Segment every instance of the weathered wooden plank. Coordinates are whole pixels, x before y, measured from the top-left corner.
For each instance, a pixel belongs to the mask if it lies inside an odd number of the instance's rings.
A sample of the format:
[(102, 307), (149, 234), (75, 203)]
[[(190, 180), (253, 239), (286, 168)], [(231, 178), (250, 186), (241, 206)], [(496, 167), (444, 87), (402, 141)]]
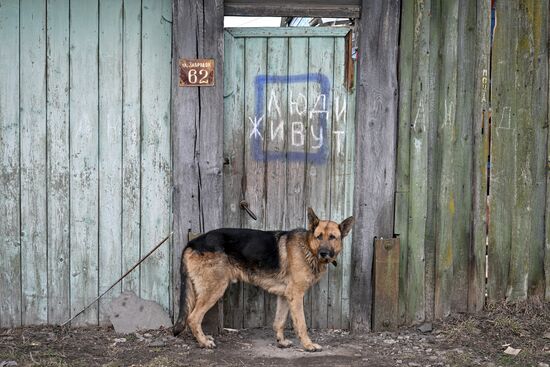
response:
[[(71, 2), (70, 11), (70, 167), (71, 174), (70, 183), (70, 220), (71, 314), (77, 313), (98, 295), (98, 162), (98, 64), (89, 60), (96, 60), (98, 49), (98, 2), (80, 0)], [(98, 323), (98, 307), (94, 305), (75, 320), (74, 324)]]
[(491, 5), (490, 1), (481, 1), (476, 3), (476, 16), (477, 22), (475, 26), (476, 64), (474, 102), (472, 118), (473, 142), (473, 176), (472, 186), (473, 192), (472, 221), (472, 237), (469, 258), (470, 262), (468, 274), (469, 282), (468, 305), (468, 312), (480, 312), (485, 304), (486, 274), (486, 250), (487, 228), (487, 166), (489, 151), (489, 81), (490, 27)]
[(258, 17), (271, 16), (294, 16), (329, 17), (358, 18), (360, 13), (360, 8), (357, 4), (319, 5), (314, 5), (310, 3), (300, 3), (290, 4), (286, 3), (272, 4), (258, 4), (254, 3), (252, 4), (238, 3), (233, 4), (229, 3), (224, 5), (225, 15), (242, 16), (254, 16)]
[[(309, 43), (309, 59), (308, 102), (308, 121), (307, 125), (297, 130), (303, 133), (307, 150), (306, 183), (307, 187), (306, 203), (312, 207), (319, 218), (330, 218), (331, 167), (332, 169), (331, 155), (332, 143), (329, 135), (332, 130), (332, 99), (334, 51), (334, 38), (310, 38)], [(311, 328), (326, 328), (328, 320), (328, 301), (329, 277), (325, 275), (319, 282), (310, 289), (312, 301)]]
[[(142, 178), (141, 201), (141, 254), (147, 253), (160, 239), (169, 234), (171, 225), (171, 164), (170, 133), (171, 27), (171, 2), (167, 0), (160, 1), (144, 0), (142, 4), (142, 97), (141, 116), (142, 120), (141, 173)], [(140, 275), (140, 293), (141, 297), (159, 302), (167, 310), (171, 310), (171, 280), (170, 251), (169, 246), (163, 246), (142, 264)]]
[(48, 160), (47, 175), (47, 205), (48, 273), (48, 322), (52, 324), (58, 324), (70, 318), (70, 239), (69, 235), (70, 225), (69, 182), (70, 178), (69, 165), (69, 94), (65, 91), (69, 90), (69, 0), (50, 0), (47, 4), (47, 153)]
[[(244, 38), (236, 39), (229, 33), (225, 31), (224, 36), (225, 51), (224, 60), (224, 103), (224, 149), (224, 216), (223, 221), (224, 227), (237, 228), (241, 227), (242, 211), (239, 206), (239, 202), (243, 199), (243, 191), (242, 182), (244, 175), (244, 126), (242, 121), (244, 110)], [(232, 328), (243, 328), (243, 288), (242, 283), (230, 284), (224, 299), (224, 326)]]
[[(347, 97), (346, 140), (346, 167), (345, 172), (346, 176), (345, 189), (345, 194), (344, 217), (348, 217), (349, 215), (353, 215), (353, 208), (354, 202), (353, 198), (354, 188), (355, 167), (354, 167), (356, 119), (355, 120), (356, 102), (356, 90), (354, 87)], [(342, 295), (342, 329), (350, 329), (350, 321), (351, 263), (352, 247), (354, 230), (344, 240), (344, 248), (341, 256), (343, 268), (342, 281), (343, 286)], [(354, 228), (357, 228), (357, 221)]]
[[(363, 224), (354, 228), (353, 242), (351, 287), (357, 291), (351, 294), (351, 323), (354, 330), (365, 330), (370, 328), (371, 318), (372, 292), (371, 283), (372, 278), (373, 242), (375, 236), (391, 237), (393, 233), (394, 192), (395, 188), (395, 150), (397, 126), (397, 102), (398, 98), (397, 71), (397, 58), (400, 11), (400, 1), (371, 1), (363, 0), (359, 25), (357, 103), (356, 109), (357, 123), (356, 129), (355, 182), (359, 182), (354, 191), (354, 212), (357, 222)], [(380, 35), (380, 29), (384, 29), (384, 33)]]
[(20, 14), (19, 3), (15, 1), (1, 0), (0, 5), (0, 67), (0, 216), (0, 243), (2, 256), (0, 256), (0, 319), (0, 327), (15, 327), (21, 325), (21, 281), (20, 210), (20, 175), (19, 132), (20, 124), (19, 101), (19, 67), (20, 29), (19, 22)]
[[(99, 7), (99, 154), (99, 254), (99, 292), (102, 293), (112, 285), (122, 274), (122, 253), (122, 127), (122, 93), (123, 89), (122, 70), (123, 57), (122, 52), (122, 21), (123, 1), (99, 0)], [(108, 323), (108, 318), (106, 306), (120, 293), (121, 287), (117, 286), (99, 300), (99, 323)]]
[(456, 247), (454, 251), (453, 266), (453, 291), (451, 295), (451, 312), (466, 312), (468, 308), (468, 283), (469, 261), (471, 248), (472, 232), (473, 166), (473, 127), (472, 123), (475, 92), (474, 86), (477, 73), (476, 56), (476, 35), (475, 31), (476, 23), (476, 4), (464, 0), (459, 3), (458, 24), (458, 40), (457, 53), (463, 61), (458, 60), (457, 83), (456, 130), (453, 145), (455, 157), (455, 170), (454, 194), (456, 223), (453, 228), (453, 241)]
[(440, 175), (439, 173), (437, 144), (439, 103), (440, 89), (439, 76), (441, 72), (440, 68), (441, 38), (441, 30), (444, 26), (444, 19), (442, 13), (442, 3), (438, 1), (434, 1), (429, 4), (430, 9), (429, 62), (429, 87), (427, 91), (427, 98), (428, 102), (427, 107), (428, 119), (427, 146), (427, 167), (429, 167), (429, 172), (427, 176), (427, 195), (428, 201), (426, 207), (426, 226), (424, 248), (425, 276), (424, 285), (424, 297), (425, 319), (430, 320), (434, 319), (435, 288), (436, 231), (437, 228), (436, 211), (436, 205), (437, 193)]
[(409, 167), (411, 112), (412, 81), (413, 77), (412, 71), (413, 57), (414, 25), (414, 0), (404, 0), (402, 5), (400, 31), (399, 82), (399, 119), (397, 149), (396, 174), (395, 217), (395, 233), (400, 237), (400, 269), (399, 282), (400, 286), (399, 293), (399, 306), (400, 324), (405, 323), (406, 306), (407, 272), (408, 232), (410, 168)]
[(456, 119), (457, 97), (457, 62), (458, 26), (458, 0), (452, 0), (442, 3), (441, 16), (445, 21), (445, 25), (442, 29), (441, 50), (442, 55), (441, 64), (441, 72), (439, 79), (441, 93), (438, 99), (438, 118), (431, 128), (438, 130), (438, 138), (436, 156), (437, 172), (439, 176), (436, 198), (437, 201), (435, 219), (437, 223), (435, 257), (435, 293), (434, 312), (436, 319), (448, 316), (451, 311), (451, 296), (455, 282), (453, 275), (453, 251), (461, 244), (455, 243), (453, 234), (456, 217), (456, 201), (455, 153), (454, 145), (458, 128)]
[[(265, 230), (278, 230), (283, 229), (286, 221), (286, 202), (287, 192), (286, 177), (287, 165), (286, 154), (287, 146), (284, 130), (287, 123), (288, 105), (288, 38), (267, 38), (267, 76), (277, 78), (273, 82), (267, 83), (265, 96), (266, 110), (264, 137), (266, 141), (266, 148), (268, 152), (274, 152), (274, 157), (268, 157), (266, 164), (265, 178), (266, 184), (266, 203)], [(277, 302), (277, 296), (265, 292), (264, 302), (265, 308), (264, 325), (269, 326), (273, 324)]]
[[(305, 159), (288, 160), (287, 165), (286, 181), (287, 183), (287, 198), (286, 203), (287, 213), (285, 227), (289, 229), (293, 228), (306, 227), (305, 179)], [(307, 82), (288, 83), (288, 114), (286, 130), (287, 152), (303, 156), (305, 153), (305, 145), (292, 144), (293, 138), (293, 132), (292, 127), (293, 123), (300, 124), (305, 127), (307, 120)], [(291, 76), (308, 74), (307, 62), (303, 62), (309, 58), (308, 38), (302, 37), (290, 37), (288, 43), (288, 75)], [(304, 305), (311, 305), (309, 293), (307, 293), (305, 297)], [(306, 314), (306, 324), (311, 325), (311, 315), (309, 311)]]
[[(172, 135), (173, 159), (174, 164), (173, 181), (174, 190), (173, 203), (175, 252), (173, 269), (178, 269), (181, 252), (186, 240), (188, 231), (201, 232), (220, 227), (223, 223), (222, 217), (223, 195), (223, 19), (223, 4), (222, 0), (204, 2), (200, 0), (191, 1), (173, 1), (174, 20), (173, 25), (174, 40), (173, 44), (172, 101), (173, 128)], [(216, 62), (216, 83), (214, 87), (202, 88), (178, 88), (178, 59), (183, 58), (214, 58)], [(174, 271), (175, 294), (179, 293), (178, 280)], [(209, 15), (209, 21), (205, 21), (205, 14)], [(219, 318), (217, 327), (222, 326)]]
[(20, 6), (20, 83), (20, 148), (21, 188), (21, 261), (22, 303), (22, 325), (47, 323), (47, 231), (46, 222), (47, 218), (46, 175), (46, 77), (45, 59), (46, 49), (46, 9), (45, 2), (21, 1)]
[(373, 331), (391, 330), (397, 328), (399, 321), (398, 307), (399, 305), (399, 260), (400, 256), (399, 241), (398, 237), (391, 239), (376, 239), (374, 253), (374, 280), (373, 327)]
[[(334, 42), (332, 88), (332, 123), (331, 130), (327, 130), (327, 139), (332, 141), (330, 155), (331, 173), (329, 218), (339, 223), (352, 213), (346, 213), (346, 181), (348, 177), (346, 173), (347, 164), (346, 155), (346, 145), (353, 143), (353, 136), (347, 136), (347, 89), (345, 83), (345, 72), (346, 42), (344, 37), (335, 37)], [(339, 256), (337, 267), (329, 266), (328, 279), (327, 327), (331, 329), (342, 329), (342, 296), (344, 287), (343, 280), (343, 269), (350, 264), (345, 262), (343, 256)]]
[(347, 27), (332, 28), (328, 27), (286, 27), (280, 28), (270, 27), (268, 28), (226, 28), (225, 31), (230, 33), (234, 37), (258, 38), (281, 37), (306, 37), (310, 38), (315, 37), (344, 37), (351, 29)]
[[(122, 16), (123, 20), (122, 56), (123, 60), (122, 69), (122, 191), (122, 217), (121, 221), (122, 255), (122, 271), (129, 269), (140, 259), (140, 231), (141, 217), (140, 213), (141, 175), (141, 45), (141, 0), (124, 0)], [(138, 294), (140, 290), (139, 280), (140, 269), (136, 269), (122, 281), (122, 291), (130, 290)]]
[(512, 27), (516, 32), (517, 46), (514, 57), (517, 78), (514, 83), (516, 95), (516, 118), (517, 130), (514, 135), (516, 147), (515, 162), (515, 172), (513, 178), (515, 201), (513, 207), (512, 221), (513, 225), (511, 242), (509, 282), (507, 296), (512, 299), (526, 299), (529, 294), (542, 296), (544, 285), (543, 281), (544, 205), (545, 192), (544, 185), (546, 170), (546, 138), (548, 98), (547, 82), (548, 76), (547, 27), (548, 19), (548, 1), (526, 1), (519, 4), (518, 11), (510, 21), (518, 23)]
[(406, 293), (407, 299), (406, 306), (407, 310), (406, 317), (407, 322), (420, 322), (424, 320), (425, 314), (424, 306), (425, 302), (425, 274), (424, 251), (428, 194), (427, 193), (427, 167), (429, 115), (429, 104), (428, 91), (426, 87), (430, 85), (429, 76), (429, 66), (430, 4), (416, 0), (414, 10), (414, 23), (413, 70), (411, 105), (410, 154), (410, 178), (407, 273), (408, 280)]
[[(247, 215), (243, 216), (242, 227), (260, 229), (264, 228), (266, 215), (265, 200), (266, 195), (265, 180), (265, 174), (266, 156), (265, 152), (266, 142), (266, 83), (264, 78), (257, 76), (265, 76), (267, 71), (267, 38), (245, 39), (245, 106), (244, 110), (245, 126), (245, 143), (244, 164), (245, 170), (244, 199), (248, 202), (251, 209), (257, 216), (257, 222)], [(259, 327), (264, 325), (264, 292), (255, 286), (245, 284), (243, 288), (244, 296), (244, 327)]]

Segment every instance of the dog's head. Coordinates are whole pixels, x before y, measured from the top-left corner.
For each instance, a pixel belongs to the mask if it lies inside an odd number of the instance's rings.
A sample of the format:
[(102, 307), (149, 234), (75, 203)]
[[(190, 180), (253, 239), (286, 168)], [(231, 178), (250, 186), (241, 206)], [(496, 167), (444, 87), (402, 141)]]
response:
[(314, 212), (312, 208), (308, 208), (308, 230), (311, 234), (312, 237), (309, 242), (309, 245), (312, 252), (318, 258), (321, 263), (332, 263), (336, 266), (336, 258), (342, 249), (342, 240), (351, 231), (354, 221), (353, 215), (346, 219), (339, 224), (329, 220), (320, 220)]

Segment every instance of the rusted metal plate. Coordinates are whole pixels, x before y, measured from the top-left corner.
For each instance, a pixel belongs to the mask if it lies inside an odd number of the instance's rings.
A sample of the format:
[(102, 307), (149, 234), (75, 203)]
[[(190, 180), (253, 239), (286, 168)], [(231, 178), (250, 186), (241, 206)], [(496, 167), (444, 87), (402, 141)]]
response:
[(215, 82), (215, 64), (214, 59), (180, 59), (179, 65), (180, 67), (180, 81), (179, 83), (180, 87), (197, 87), (214, 86)]
[(400, 245), (399, 238), (392, 238), (390, 239), (376, 239), (374, 255), (375, 259), (374, 270), (374, 294), (373, 317), (373, 330), (378, 331), (395, 329), (398, 325), (399, 316), (398, 311), (399, 289), (399, 273)]

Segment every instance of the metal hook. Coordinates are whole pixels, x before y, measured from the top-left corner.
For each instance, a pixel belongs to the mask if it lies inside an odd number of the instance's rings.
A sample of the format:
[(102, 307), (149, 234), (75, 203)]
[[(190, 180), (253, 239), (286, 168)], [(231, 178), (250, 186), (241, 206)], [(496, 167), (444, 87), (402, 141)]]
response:
[(240, 205), (240, 208), (246, 211), (250, 216), (253, 220), (257, 220), (257, 216), (253, 213), (249, 207), (249, 205), (247, 201), (246, 200), (242, 200), (239, 205)]

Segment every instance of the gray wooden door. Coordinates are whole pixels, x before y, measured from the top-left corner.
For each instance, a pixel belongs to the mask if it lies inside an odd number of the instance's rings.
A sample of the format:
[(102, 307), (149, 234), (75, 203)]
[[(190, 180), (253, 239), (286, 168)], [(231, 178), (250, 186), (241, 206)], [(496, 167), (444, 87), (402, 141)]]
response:
[[(355, 102), (354, 90), (346, 88), (346, 39), (349, 29), (339, 28), (242, 28), (225, 30), (224, 106), (225, 110), (224, 135), (224, 226), (263, 229), (289, 229), (306, 226), (306, 207), (311, 206), (320, 217), (340, 221), (352, 214)], [(309, 326), (316, 328), (349, 328), (349, 300), (351, 236), (346, 241), (337, 268), (332, 267), (319, 284), (310, 290), (305, 299), (306, 316)], [(236, 284), (230, 287), (224, 301), (225, 325), (229, 327), (254, 327), (271, 325), (276, 307), (275, 297), (253, 286)], [(238, 206), (244, 199), (258, 218), (255, 220)]]

